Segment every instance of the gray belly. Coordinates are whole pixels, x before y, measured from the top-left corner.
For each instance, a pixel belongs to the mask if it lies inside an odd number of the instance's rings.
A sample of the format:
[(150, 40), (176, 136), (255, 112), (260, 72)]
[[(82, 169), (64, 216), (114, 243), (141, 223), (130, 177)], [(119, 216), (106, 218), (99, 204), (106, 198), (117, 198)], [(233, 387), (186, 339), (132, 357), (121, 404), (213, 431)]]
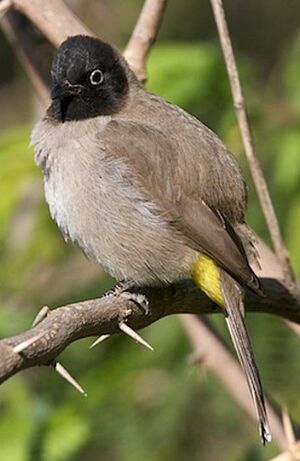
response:
[(61, 157), (49, 162), (45, 182), (45, 193), (51, 214), (64, 234), (79, 245), (87, 255), (100, 263), (106, 271), (119, 280), (131, 279), (140, 284), (146, 283), (171, 282), (187, 275), (195, 256), (195, 252), (184, 245), (180, 238), (163, 218), (154, 204), (146, 200), (143, 192), (132, 185), (126, 165), (119, 160), (106, 158), (101, 151), (90, 157), (83, 159), (73, 151), (67, 156), (65, 151)]

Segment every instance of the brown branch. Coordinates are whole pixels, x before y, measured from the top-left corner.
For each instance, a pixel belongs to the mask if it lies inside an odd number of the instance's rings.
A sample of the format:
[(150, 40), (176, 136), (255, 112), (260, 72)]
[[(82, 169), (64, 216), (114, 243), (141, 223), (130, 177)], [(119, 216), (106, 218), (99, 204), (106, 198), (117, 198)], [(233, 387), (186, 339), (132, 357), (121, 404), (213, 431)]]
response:
[[(282, 267), (277, 257), (270, 249), (261, 239), (257, 238), (257, 249), (260, 256), (260, 269), (256, 268), (256, 272), (258, 276), (270, 277), (277, 280), (284, 280), (284, 272)], [(292, 322), (288, 320), (285, 320), (286, 323), (291, 330), (300, 338), (300, 325)], [(293, 283), (293, 291), (296, 297), (300, 296), (299, 290), (300, 288), (299, 284)]]
[(290, 263), (288, 253), (283, 240), (278, 222), (264, 176), (255, 149), (253, 136), (250, 128), (245, 100), (244, 99), (229, 32), (227, 24), (222, 0), (210, 0), (212, 6), (227, 69), (236, 113), (243, 142), (246, 155), (256, 189), (276, 254), (281, 264), (287, 282), (293, 282), (295, 278)]
[(290, 449), (271, 459), (270, 461), (296, 461), (300, 460), (300, 440), (293, 445), (293, 450), (290, 450)]
[(145, 67), (146, 67), (146, 60), (149, 52), (156, 38), (167, 3), (167, 0), (145, 0), (144, 5), (127, 46), (124, 52), (124, 56), (140, 81), (144, 83), (147, 78)]
[[(196, 362), (206, 367), (221, 381), (223, 385), (241, 408), (257, 423), (256, 413), (249, 393), (244, 374), (241, 369), (238, 363), (232, 356), (224, 345), (221, 340), (207, 323), (203, 320), (193, 315), (180, 315), (181, 321), (193, 347), (193, 356)], [(288, 445), (286, 436), (280, 418), (267, 400), (266, 402), (267, 412), (268, 414), (273, 438), (280, 450), (286, 449)]]
[[(186, 281), (171, 287), (146, 289), (145, 293), (150, 302), (151, 314), (146, 316), (139, 308), (130, 301), (121, 298), (105, 297), (73, 304), (53, 310), (40, 324), (17, 336), (0, 340), (0, 382), (4, 381), (12, 375), (25, 368), (51, 363), (71, 342), (84, 337), (106, 334), (114, 334), (119, 332), (118, 322), (124, 317), (124, 312), (128, 310), (132, 311), (127, 323), (135, 330), (143, 328), (167, 315), (182, 313), (212, 314), (219, 311), (212, 302), (189, 281)], [(267, 295), (264, 299), (247, 292), (245, 303), (247, 311), (270, 313), (284, 317), (300, 324), (300, 299), (291, 294), (285, 286), (272, 279), (264, 279), (262, 282)], [(36, 341), (18, 355), (12, 348), (36, 336)]]
[(0, 21), (2, 18), (9, 9), (11, 8), (12, 4), (11, 0), (2, 0), (0, 4)]
[(53, 0), (49, 1), (41, 0), (11, 0), (14, 7), (25, 15), (47, 38), (56, 48), (58, 46), (69, 36), (78, 34), (91, 35), (91, 32), (83, 24), (61, 0)]
[[(47, 106), (49, 102), (49, 70), (51, 59), (47, 67), (43, 59), (45, 54), (41, 49), (41, 42), (46, 46), (45, 42), (48, 40), (52, 45), (52, 55), (55, 48), (70, 35), (79, 34), (92, 35), (91, 30), (90, 32), (61, 0), (51, 0), (51, 2), (46, 2), (42, 0), (11, 0), (4, 10), (4, 13), (10, 4), (11, 8), (1, 21), (1, 25), (4, 33), (20, 60), (41, 101)], [(37, 30), (41, 32), (42, 35), (38, 35)]]
[(46, 106), (48, 105), (50, 100), (49, 95), (49, 85), (50, 81), (49, 72), (49, 67), (45, 61), (45, 47), (48, 55), (50, 55), (51, 48), (49, 44), (46, 40), (39, 36), (29, 20), (18, 12), (11, 9), (4, 17), (1, 24), (3, 32), (13, 48), (30, 80), (42, 103)]

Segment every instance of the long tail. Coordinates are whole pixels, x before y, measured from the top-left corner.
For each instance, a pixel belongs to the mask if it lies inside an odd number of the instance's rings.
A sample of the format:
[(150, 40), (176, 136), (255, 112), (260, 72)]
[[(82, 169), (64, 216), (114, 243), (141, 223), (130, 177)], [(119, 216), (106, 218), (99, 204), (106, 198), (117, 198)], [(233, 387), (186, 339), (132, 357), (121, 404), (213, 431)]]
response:
[(243, 294), (241, 289), (237, 283), (225, 272), (221, 269), (221, 282), (226, 311), (226, 322), (241, 365), (244, 370), (251, 395), (254, 403), (259, 426), (259, 431), (263, 444), (271, 441), (271, 434), (267, 417), (263, 392), (258, 370), (256, 364), (254, 355), (249, 336), (246, 329), (243, 316), (244, 309), (243, 300)]

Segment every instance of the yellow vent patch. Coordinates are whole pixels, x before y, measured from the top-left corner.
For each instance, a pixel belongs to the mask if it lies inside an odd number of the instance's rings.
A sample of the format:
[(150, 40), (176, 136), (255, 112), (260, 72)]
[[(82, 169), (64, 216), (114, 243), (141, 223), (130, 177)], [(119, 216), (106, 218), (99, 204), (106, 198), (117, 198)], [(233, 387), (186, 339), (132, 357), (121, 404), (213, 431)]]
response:
[(219, 270), (217, 264), (212, 260), (214, 259), (200, 253), (192, 267), (191, 275), (196, 285), (212, 300), (217, 303), (220, 307), (224, 307), (224, 302), (221, 288), (220, 275)]

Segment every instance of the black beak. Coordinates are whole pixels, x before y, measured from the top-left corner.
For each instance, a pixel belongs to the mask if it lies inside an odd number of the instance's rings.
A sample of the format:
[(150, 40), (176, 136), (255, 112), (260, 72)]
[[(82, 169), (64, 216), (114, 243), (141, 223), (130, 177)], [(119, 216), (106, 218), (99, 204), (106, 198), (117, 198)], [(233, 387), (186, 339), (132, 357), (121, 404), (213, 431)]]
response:
[(57, 99), (61, 99), (72, 96), (78, 95), (81, 93), (82, 89), (82, 85), (76, 84), (72, 84), (68, 81), (67, 80), (62, 84), (56, 84), (52, 87), (51, 94), (51, 98), (52, 100)]

